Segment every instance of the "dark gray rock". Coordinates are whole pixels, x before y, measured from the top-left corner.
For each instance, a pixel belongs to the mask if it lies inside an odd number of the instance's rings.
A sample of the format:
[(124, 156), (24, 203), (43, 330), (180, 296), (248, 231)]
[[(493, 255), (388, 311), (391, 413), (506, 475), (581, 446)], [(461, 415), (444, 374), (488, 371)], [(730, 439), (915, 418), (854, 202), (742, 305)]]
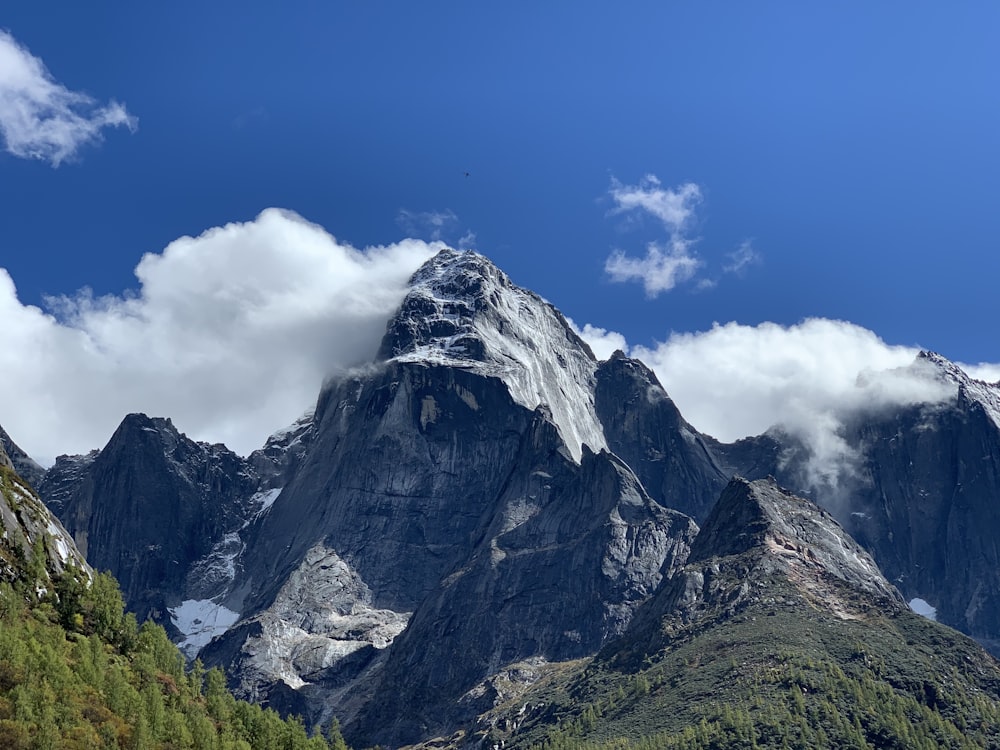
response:
[(597, 372), (595, 407), (604, 429), (609, 448), (632, 468), (652, 497), (664, 506), (676, 509), (700, 520), (705, 518), (732, 474), (716, 455), (714, 441), (702, 435), (686, 422), (651, 370), (638, 360), (628, 358), (617, 351), (610, 359), (602, 363)]
[(37, 488), (42, 480), (45, 470), (14, 442), (4, 429), (0, 426), (0, 449), (6, 456), (12, 468), (16, 471), (18, 475), (32, 486)]
[(917, 365), (934, 367), (940, 377), (956, 386), (956, 397), (942, 403), (913, 406), (860, 418), (850, 425), (850, 441), (861, 449), (858, 488), (847, 503), (835, 507), (846, 526), (873, 555), (888, 577), (895, 582), (907, 599), (921, 598), (937, 609), (937, 619), (980, 640), (996, 653), (1000, 653), (1000, 553), (994, 541), (1000, 534), (1000, 387), (975, 381), (940, 356), (924, 352)]
[(463, 561), (416, 610), (409, 628), (393, 643), (378, 687), (357, 721), (346, 729), (359, 743), (407, 744), (430, 736), (450, 734), (493, 706), (497, 696), (488, 679), (524, 661), (539, 663), (572, 659), (595, 653), (607, 640), (623, 633), (635, 609), (684, 561), (697, 528), (689, 517), (663, 508), (648, 497), (630, 469), (611, 454), (585, 452), (579, 467), (559, 452), (556, 432), (539, 412), (483, 536)]
[(241, 458), (222, 446), (196, 443), (177, 431), (169, 420), (134, 414), (127, 416), (104, 449), (95, 457), (63, 460), (60, 477), (77, 470), (75, 485), (71, 481), (43, 482), (43, 487), (54, 493), (52, 502), (80, 549), (95, 568), (112, 571), (120, 583), (126, 603), (142, 620), (150, 617), (171, 628), (167, 607), (180, 602), (189, 568), (228, 532), (238, 529), (249, 512), (249, 500), (260, 482)]
[(773, 479), (750, 481), (737, 477), (730, 482), (696, 537), (687, 562), (636, 615), (625, 641), (636, 655), (652, 653), (669, 644), (672, 639), (732, 617), (761, 597), (786, 596), (790, 591), (813, 606), (822, 608), (845, 620), (856, 619), (871, 608), (888, 613), (906, 608), (899, 591), (883, 576), (873, 558), (841, 526), (828, 511), (778, 486)]

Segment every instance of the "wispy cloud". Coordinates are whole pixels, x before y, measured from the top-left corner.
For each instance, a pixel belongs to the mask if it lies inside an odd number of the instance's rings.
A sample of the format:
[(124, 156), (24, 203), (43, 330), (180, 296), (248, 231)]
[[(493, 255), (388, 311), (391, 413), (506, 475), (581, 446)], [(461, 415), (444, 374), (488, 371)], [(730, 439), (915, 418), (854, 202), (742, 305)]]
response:
[(737, 250), (727, 255), (728, 263), (723, 266), (723, 271), (727, 273), (733, 273), (739, 275), (743, 275), (749, 267), (760, 263), (762, 259), (760, 255), (754, 248), (751, 240), (745, 240)]
[(433, 241), (441, 241), (445, 235), (449, 234), (457, 229), (459, 221), (457, 215), (449, 209), (438, 211), (428, 211), (422, 212), (400, 209), (396, 219), (398, 225), (406, 232), (414, 236), (425, 237)]
[(664, 188), (656, 175), (648, 174), (635, 185), (626, 185), (613, 178), (609, 193), (615, 204), (612, 214), (640, 212), (649, 214), (659, 220), (671, 235), (666, 242), (652, 242), (647, 245), (645, 257), (639, 258), (629, 256), (618, 248), (605, 261), (605, 270), (613, 282), (638, 281), (642, 283), (647, 296), (652, 298), (672, 289), (678, 284), (691, 279), (702, 265), (702, 261), (692, 252), (692, 241), (685, 236), (685, 231), (694, 215), (695, 207), (702, 199), (700, 188), (695, 183), (685, 183), (675, 188)]
[(642, 210), (659, 219), (672, 234), (677, 234), (683, 231), (693, 216), (695, 207), (703, 198), (698, 184), (687, 182), (675, 188), (664, 188), (658, 178), (652, 174), (647, 174), (635, 185), (626, 185), (613, 178), (610, 194), (615, 203), (614, 213), (622, 213), (637, 210)]
[(138, 120), (128, 113), (124, 105), (114, 101), (102, 106), (88, 95), (69, 90), (54, 79), (40, 58), (35, 57), (8, 32), (0, 30), (0, 129), (6, 150), (17, 157), (47, 161), (54, 167), (75, 156), (81, 147), (101, 140), (103, 128), (123, 126), (134, 132)]

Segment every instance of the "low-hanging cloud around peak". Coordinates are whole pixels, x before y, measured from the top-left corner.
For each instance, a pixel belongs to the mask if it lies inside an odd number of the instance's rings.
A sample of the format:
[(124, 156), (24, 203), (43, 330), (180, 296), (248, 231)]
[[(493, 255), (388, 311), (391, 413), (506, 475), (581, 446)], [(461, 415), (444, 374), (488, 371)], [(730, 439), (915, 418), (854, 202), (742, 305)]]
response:
[(49, 312), (19, 302), (12, 279), (0, 268), (0, 322), (6, 341), (0, 352), (0, 424), (36, 459), (48, 463), (59, 453), (76, 453), (103, 446), (125, 414), (134, 411), (172, 417), (178, 428), (197, 439), (223, 442), (241, 454), (261, 446), (268, 434), (294, 420), (314, 402), (325, 375), (372, 359), (389, 317), (402, 300), (411, 273), (444, 245), (413, 240), (359, 250), (339, 242), (323, 229), (286, 210), (268, 209), (251, 222), (229, 224), (171, 242), (161, 253), (146, 253), (136, 268), (139, 290), (122, 296), (95, 297), (87, 292), (48, 300)]
[[(613, 346), (645, 362), (653, 370), (686, 419), (699, 430), (727, 442), (762, 433), (777, 425), (804, 443), (810, 453), (808, 480), (814, 485), (835, 485), (841, 474), (851, 471), (855, 457), (841, 434), (845, 420), (856, 413), (915, 403), (935, 403), (954, 396), (956, 388), (911, 366), (920, 350), (915, 347), (889, 345), (869, 330), (849, 322), (818, 318), (787, 326), (769, 323), (752, 326), (730, 322), (699, 333), (672, 333), (666, 341), (650, 346), (627, 346), (621, 334), (587, 325), (578, 331), (599, 356), (607, 356)], [(1000, 373), (999, 366), (984, 364), (970, 370), (980, 374)]]
[(138, 120), (128, 112), (123, 104), (113, 101), (102, 105), (88, 95), (70, 90), (55, 80), (40, 58), (34, 56), (8, 32), (0, 30), (0, 130), (6, 151), (17, 157), (47, 161), (54, 167), (75, 156), (83, 146), (101, 141), (103, 129), (110, 127), (125, 127), (131, 131), (136, 129)]

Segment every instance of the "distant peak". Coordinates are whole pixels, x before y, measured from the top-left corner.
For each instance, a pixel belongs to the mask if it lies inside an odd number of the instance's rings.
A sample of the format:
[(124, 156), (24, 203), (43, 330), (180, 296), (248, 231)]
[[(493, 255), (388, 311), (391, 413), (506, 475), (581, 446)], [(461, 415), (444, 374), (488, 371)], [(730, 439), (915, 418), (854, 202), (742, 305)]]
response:
[(980, 408), (993, 423), (1000, 429), (1000, 383), (989, 383), (971, 377), (959, 366), (937, 353), (928, 351), (920, 351), (914, 364), (917, 367), (930, 368), (936, 378), (944, 382), (958, 386), (958, 403)]
[(800, 573), (805, 569), (825, 572), (874, 596), (900, 602), (901, 598), (895, 588), (885, 580), (873, 559), (840, 525), (827, 511), (779, 486), (773, 477), (754, 481), (735, 476), (723, 492), (692, 546), (689, 563), (755, 551), (772, 559), (779, 567)]

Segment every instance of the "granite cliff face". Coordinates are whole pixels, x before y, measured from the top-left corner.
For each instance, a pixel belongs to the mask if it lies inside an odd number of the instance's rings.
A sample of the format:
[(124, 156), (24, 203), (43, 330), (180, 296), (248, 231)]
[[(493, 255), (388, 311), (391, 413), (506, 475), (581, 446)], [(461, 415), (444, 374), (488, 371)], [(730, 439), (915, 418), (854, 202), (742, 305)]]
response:
[(96, 569), (111, 570), (118, 580), (127, 604), (141, 618), (152, 618), (171, 628), (170, 608), (187, 598), (187, 579), (194, 563), (210, 553), (225, 536), (239, 528), (253, 507), (249, 501), (260, 484), (243, 459), (222, 446), (196, 443), (177, 431), (170, 420), (135, 414), (127, 416), (102, 452), (82, 457), (61, 457), (42, 483), (41, 491), (74, 538), (81, 551)]
[(634, 620), (631, 640), (645, 643), (645, 653), (655, 652), (673, 637), (712, 622), (733, 617), (744, 608), (774, 594), (770, 582), (776, 580), (812, 606), (827, 610), (842, 620), (856, 619), (871, 608), (890, 613), (907, 606), (898, 591), (882, 574), (872, 557), (845, 531), (829, 512), (781, 487), (771, 478), (751, 482), (738, 476), (730, 481), (695, 539), (686, 566), (669, 580)]
[[(480, 255), (445, 251), (415, 275), (412, 290), (388, 328), (379, 359), (368, 369), (327, 383), (316, 404), (311, 445), (271, 509), (247, 529), (243, 566), (229, 600), (243, 615), (240, 622), (202, 654), (207, 660), (233, 665), (234, 683), (243, 694), (314, 714), (334, 709), (358, 739), (395, 743), (418, 740), (429, 730), (457, 726), (490, 699), (481, 683), (506, 665), (524, 659), (559, 659), (593, 652), (627, 625), (633, 610), (684, 557), (696, 526), (687, 518), (650, 500), (629, 467), (606, 452), (603, 428), (593, 407), (597, 362), (555, 309), (514, 284)], [(287, 593), (293, 579), (341, 592), (320, 617), (306, 616)], [(332, 588), (309, 558), (325, 559), (343, 574)], [(347, 617), (359, 618), (352, 630), (339, 627)], [(469, 653), (468, 659), (442, 661), (452, 653)], [(397, 718), (385, 722), (391, 705), (399, 709)]]
[(1000, 654), (1000, 554), (994, 541), (1000, 532), (1000, 516), (996, 513), (1000, 496), (1000, 385), (976, 381), (939, 355), (924, 352), (914, 365), (953, 387), (956, 395), (944, 402), (913, 406), (854, 422), (850, 439), (862, 449), (857, 482), (850, 506), (844, 509), (844, 524), (869, 549), (887, 575), (909, 599), (920, 599), (937, 609), (936, 618), (976, 638)]
[[(51, 588), (47, 582), (71, 568), (88, 577), (92, 570), (74, 544), (72, 539), (56, 518), (43, 503), (33, 488), (15, 469), (15, 463), (7, 452), (8, 436), (0, 429), (4, 439), (0, 444), (0, 580), (13, 581), (23, 574), (26, 569), (31, 568), (37, 585)], [(28, 459), (28, 466), (38, 466)], [(24, 465), (23, 456), (19, 464)]]

